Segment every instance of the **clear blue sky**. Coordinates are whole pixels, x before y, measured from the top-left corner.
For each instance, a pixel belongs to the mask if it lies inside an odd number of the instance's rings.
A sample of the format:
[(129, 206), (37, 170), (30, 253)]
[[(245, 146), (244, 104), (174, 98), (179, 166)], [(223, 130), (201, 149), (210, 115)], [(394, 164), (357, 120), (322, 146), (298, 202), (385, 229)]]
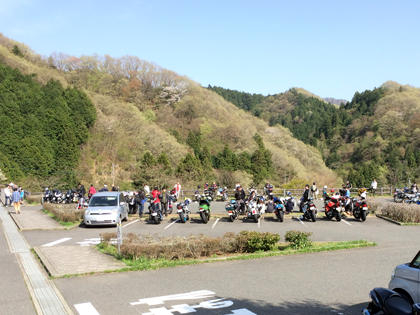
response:
[(420, 1), (357, 0), (305, 1), (256, 1), (237, 0), (211, 1), (189, 0), (112, 1), (108, 0), (94, 1), (0, 0), (0, 32), (13, 39), (27, 44), (38, 53), (46, 55), (56, 51), (78, 56), (96, 53), (114, 56), (134, 55), (191, 78), (205, 86), (209, 84), (253, 93), (272, 94), (282, 92), (292, 87), (302, 87), (320, 96), (351, 99), (355, 92), (373, 88), (389, 80), (420, 87), (420, 43), (419, 39)]

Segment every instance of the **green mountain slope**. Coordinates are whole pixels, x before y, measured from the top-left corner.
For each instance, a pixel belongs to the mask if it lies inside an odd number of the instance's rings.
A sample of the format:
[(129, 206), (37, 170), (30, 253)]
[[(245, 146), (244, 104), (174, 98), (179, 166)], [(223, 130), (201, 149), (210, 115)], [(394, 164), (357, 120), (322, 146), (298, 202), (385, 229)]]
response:
[[(179, 180), (191, 185), (215, 179), (222, 185), (240, 181), (245, 185), (264, 180), (269, 176), (276, 185), (283, 183), (285, 174), (297, 182), (314, 180), (331, 185), (337, 182), (337, 175), (326, 167), (318, 150), (296, 139), (289, 130), (281, 126), (271, 126), (259, 118), (241, 110), (215, 93), (204, 88), (187, 78), (136, 57), (85, 56), (77, 57), (56, 53), (46, 58), (41, 57), (24, 45), (0, 35), (0, 58), (3, 63), (19, 69), (25, 74), (37, 73), (33, 79), (43, 86), (52, 77), (63, 85), (77, 88), (86, 92), (95, 107), (97, 118), (89, 130), (89, 136), (85, 144), (81, 145), (80, 159), (74, 171), (85, 181), (99, 185), (110, 182), (112, 178), (112, 165), (114, 164), (116, 183), (127, 185), (133, 179), (139, 185), (145, 180), (169, 184)], [(12, 53), (16, 45), (22, 56)]]

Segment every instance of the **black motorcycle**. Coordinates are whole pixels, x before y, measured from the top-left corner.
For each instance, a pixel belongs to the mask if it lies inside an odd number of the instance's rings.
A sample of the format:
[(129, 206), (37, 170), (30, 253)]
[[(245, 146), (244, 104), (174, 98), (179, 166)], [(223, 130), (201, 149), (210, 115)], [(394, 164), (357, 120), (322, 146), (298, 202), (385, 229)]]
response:
[(228, 211), (229, 218), (231, 222), (235, 222), (233, 221), (238, 218), (240, 213), (240, 204), (234, 199), (233, 198), (230, 202), (225, 205), (225, 210)]
[(149, 221), (154, 221), (155, 224), (160, 224), (163, 219), (163, 215), (160, 209), (159, 204), (153, 204), (149, 207), (150, 211)]
[(314, 203), (311, 196), (309, 201), (304, 202), (302, 206), (302, 212), (303, 210), (303, 209), (306, 205), (306, 210), (303, 214), (302, 217), (307, 220), (311, 220), (314, 222), (316, 222), (316, 216), (318, 212), (317, 208)]
[(383, 288), (375, 288), (368, 294), (372, 300), (366, 308), (362, 310), (362, 315), (373, 315), (379, 312), (383, 312), (383, 314), (394, 315), (420, 315), (420, 304), (416, 304), (412, 305), (398, 293), (394, 291)]
[(44, 194), (43, 197), (43, 203), (50, 203), (52, 200), (52, 192), (50, 190), (46, 189)]

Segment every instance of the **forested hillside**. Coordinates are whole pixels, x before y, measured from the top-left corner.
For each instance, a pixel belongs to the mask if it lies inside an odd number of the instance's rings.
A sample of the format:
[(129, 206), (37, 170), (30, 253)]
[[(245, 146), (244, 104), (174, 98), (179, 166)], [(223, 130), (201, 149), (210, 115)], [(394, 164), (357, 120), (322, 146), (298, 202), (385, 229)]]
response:
[[(280, 124), (289, 129), (295, 137), (319, 149), (328, 167), (336, 170), (343, 179), (349, 178), (355, 186), (370, 186), (371, 181), (376, 178), (380, 185), (405, 185), (410, 177), (412, 181), (420, 175), (420, 144), (419, 140), (420, 132), (420, 89), (409, 86), (402, 86), (394, 82), (388, 82), (380, 87), (360, 93), (356, 92), (351, 101), (338, 107), (323, 102), (307, 93), (303, 94), (302, 90), (292, 89), (284, 93), (266, 96), (259, 95), (258, 102), (254, 102), (251, 111), (272, 125)], [(208, 87), (224, 97), (232, 95), (239, 101), (246, 93), (215, 87)]]
[(96, 112), (92, 103), (85, 93), (76, 88), (63, 88), (60, 82), (50, 79), (44, 86), (34, 81), (34, 75), (24, 75), (18, 70), (4, 64), (0, 58), (0, 122), (2, 133), (0, 139), (0, 167), (8, 179), (21, 181), (28, 177), (34, 177), (40, 179), (54, 178), (58, 182), (67, 182), (71, 185), (75, 185), (77, 180), (74, 170), (79, 161), (80, 153), (79, 146), (87, 141), (89, 135), (88, 128), (92, 126), (96, 119)]
[(137, 185), (147, 182), (151, 184), (172, 184), (178, 179), (191, 186), (205, 181), (216, 180), (222, 185), (230, 185), (239, 180), (245, 185), (258, 184), (269, 177), (277, 186), (283, 182), (286, 175), (296, 183), (315, 180), (332, 185), (338, 182), (336, 175), (326, 167), (318, 150), (301, 142), (282, 126), (270, 126), (262, 120), (239, 109), (215, 93), (203, 88), (198, 84), (169, 70), (132, 56), (113, 58), (109, 56), (71, 56), (61, 53), (54, 53), (47, 57), (39, 56), (23, 44), (15, 42), (0, 35), (0, 58), (3, 63), (19, 69), (26, 75), (37, 74), (32, 77), (41, 86), (47, 86), (51, 77), (72, 91), (85, 91), (94, 105), (97, 113), (97, 121), (90, 128), (86, 143), (81, 145), (80, 160), (74, 172), (82, 181), (99, 185), (110, 183), (112, 164), (115, 165), (116, 183), (127, 188), (132, 181)]

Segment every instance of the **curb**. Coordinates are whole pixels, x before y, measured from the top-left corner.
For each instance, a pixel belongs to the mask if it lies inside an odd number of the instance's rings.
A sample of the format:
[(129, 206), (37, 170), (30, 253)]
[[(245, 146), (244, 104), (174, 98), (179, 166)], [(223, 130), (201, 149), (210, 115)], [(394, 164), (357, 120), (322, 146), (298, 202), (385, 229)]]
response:
[(58, 273), (49, 261), (42, 251), (39, 246), (34, 246), (33, 249), (41, 262), (41, 263), (48, 273), (50, 277), (51, 276), (54, 274), (58, 274)]
[(394, 220), (381, 215), (376, 215), (376, 217), (377, 217), (390, 222), (401, 226), (404, 224), (400, 222)]
[[(67, 228), (65, 227), (60, 225), (59, 227), (53, 228), (22, 228), (22, 227), (17, 219), (15, 219), (15, 215), (17, 214), (13, 214), (9, 212), (10, 217), (11, 217), (17, 226), (20, 231), (26, 231), (43, 230), (64, 230)], [(55, 219), (54, 221), (56, 222)], [(57, 223), (59, 224), (58, 221)]]

